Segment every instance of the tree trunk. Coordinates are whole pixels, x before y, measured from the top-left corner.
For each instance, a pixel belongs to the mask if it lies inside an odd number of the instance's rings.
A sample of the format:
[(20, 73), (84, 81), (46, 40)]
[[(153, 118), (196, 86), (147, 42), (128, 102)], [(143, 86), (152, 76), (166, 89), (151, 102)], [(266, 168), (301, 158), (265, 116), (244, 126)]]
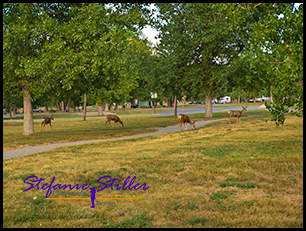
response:
[(48, 109), (48, 102), (46, 102), (45, 108), (45, 112), (46, 112), (50, 111)]
[(204, 92), (206, 100), (206, 110), (205, 117), (213, 117), (212, 110), (212, 101), (211, 103), (212, 98), (211, 93), (209, 91), (205, 90)]
[(33, 114), (32, 103), (30, 98), (31, 96), (30, 92), (28, 92), (26, 87), (23, 87), (23, 92), (24, 94), (23, 99), (24, 117), (23, 135), (27, 135), (26, 136), (30, 135), (34, 135), (34, 131)]
[(118, 103), (116, 103), (114, 110), (117, 110), (118, 107)]
[(105, 103), (104, 109), (105, 111), (109, 111), (109, 104)]
[(66, 113), (64, 112), (66, 112), (65, 107), (65, 101), (62, 101), (62, 112)]
[(57, 103), (57, 111), (62, 112), (62, 109), (60, 103)]
[(125, 107), (127, 108), (125, 109), (131, 109), (131, 102), (127, 102)]
[(272, 88), (270, 91), (270, 99), (271, 103), (273, 103), (273, 99)]
[(64, 111), (69, 112), (69, 109), (72, 102), (72, 99), (70, 98), (68, 98), (68, 101), (66, 106), (66, 110)]
[(84, 111), (82, 120), (85, 121), (86, 119), (86, 112), (87, 106), (86, 108), (87, 100), (87, 93), (85, 90), (84, 99)]
[(174, 116), (177, 117), (177, 98), (175, 94), (174, 101)]
[(103, 113), (104, 107), (105, 109), (105, 104), (101, 103), (98, 103), (98, 114), (99, 116), (103, 116), (104, 115)]
[(241, 99), (241, 92), (239, 92), (238, 97), (238, 103), (240, 103)]
[(171, 97), (170, 96), (167, 100), (167, 106), (169, 107), (173, 107), (173, 98)]

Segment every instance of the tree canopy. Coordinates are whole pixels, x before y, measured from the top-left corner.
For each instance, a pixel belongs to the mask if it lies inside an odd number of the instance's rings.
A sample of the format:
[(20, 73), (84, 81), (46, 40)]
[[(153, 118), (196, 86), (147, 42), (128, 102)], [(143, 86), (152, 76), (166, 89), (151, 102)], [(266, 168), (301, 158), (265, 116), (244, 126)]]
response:
[[(24, 117), (23, 135), (34, 134), (32, 105), (34, 101), (42, 102), (75, 98), (79, 100), (83, 94), (85, 107), (87, 94), (98, 103), (126, 102), (134, 98), (147, 99), (152, 92), (157, 92), (160, 97), (180, 97), (184, 94), (194, 97), (206, 96), (206, 116), (212, 117), (211, 99), (234, 91), (240, 96), (246, 92), (253, 97), (262, 94), (273, 96), (273, 102), (265, 104), (272, 114), (271, 118), (277, 125), (285, 123), (284, 115), (291, 107), (296, 115), (303, 112), (303, 3), (298, 7), (291, 3), (156, 3), (157, 16), (154, 20), (148, 3), (3, 3), (3, 96), (5, 100), (5, 107), (20, 104), (18, 97), (23, 97)], [(147, 39), (141, 38), (141, 30), (148, 24), (159, 30), (160, 43), (153, 49)]]

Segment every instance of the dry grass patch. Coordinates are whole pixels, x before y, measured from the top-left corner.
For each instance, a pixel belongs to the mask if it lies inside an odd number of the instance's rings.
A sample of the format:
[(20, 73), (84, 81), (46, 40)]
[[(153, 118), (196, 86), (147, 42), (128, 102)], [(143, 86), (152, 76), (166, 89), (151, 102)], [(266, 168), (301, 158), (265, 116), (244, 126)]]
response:
[[(302, 118), (288, 116), (284, 126), (277, 127), (272, 122), (264, 123), (259, 117), (243, 118), (240, 124), (229, 125), (227, 120), (208, 125), (204, 128), (159, 136), (58, 148), (52, 151), (20, 158), (4, 160), (3, 174), (4, 186), (3, 193), (4, 227), (303, 227), (303, 123)], [(136, 201), (115, 201), (114, 206), (98, 205), (92, 210), (90, 200), (44, 200), (46, 191), (34, 189), (26, 192), (21, 191), (29, 187), (22, 180), (31, 174), (45, 178), (48, 184), (55, 175), (55, 183), (68, 184), (87, 183), (98, 188), (102, 187), (95, 181), (106, 174), (124, 180), (129, 176), (136, 176), (136, 183), (149, 185), (149, 190), (113, 190), (107, 189), (97, 193), (97, 197), (109, 198), (120, 197), (141, 197)]]

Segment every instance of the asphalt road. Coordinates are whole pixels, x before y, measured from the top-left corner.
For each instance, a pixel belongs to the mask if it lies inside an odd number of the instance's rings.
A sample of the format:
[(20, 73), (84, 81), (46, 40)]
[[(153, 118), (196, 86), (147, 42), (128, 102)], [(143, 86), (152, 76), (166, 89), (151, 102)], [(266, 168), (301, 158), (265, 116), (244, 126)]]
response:
[[(197, 108), (193, 109), (187, 109), (189, 110), (183, 109), (177, 110), (177, 114), (190, 114), (203, 113), (207, 110), (204, 108)], [(213, 112), (220, 111), (226, 111), (226, 112), (230, 110), (242, 110), (242, 107), (240, 106), (234, 107), (236, 106), (230, 107), (224, 107), (221, 106), (217, 107), (213, 107)], [(173, 115), (173, 109), (172, 111), (168, 111), (159, 113), (159, 114), (164, 115)], [(247, 106), (247, 109), (256, 109), (260, 106)]]

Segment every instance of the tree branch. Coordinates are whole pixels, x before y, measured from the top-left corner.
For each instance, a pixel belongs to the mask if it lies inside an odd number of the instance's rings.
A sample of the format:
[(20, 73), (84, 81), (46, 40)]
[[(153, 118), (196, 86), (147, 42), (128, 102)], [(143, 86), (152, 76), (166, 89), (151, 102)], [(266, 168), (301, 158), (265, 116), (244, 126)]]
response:
[(60, 12), (50, 12), (47, 14), (51, 15), (54, 15), (62, 13), (62, 11), (58, 11)]
[(250, 9), (253, 9), (257, 7), (262, 4), (264, 3), (259, 3), (257, 4), (252, 8)]
[(174, 7), (180, 12), (185, 19), (187, 19), (187, 18), (177, 6), (173, 3)]
[(118, 10), (117, 8), (115, 11), (105, 16), (109, 16), (117, 12)]

